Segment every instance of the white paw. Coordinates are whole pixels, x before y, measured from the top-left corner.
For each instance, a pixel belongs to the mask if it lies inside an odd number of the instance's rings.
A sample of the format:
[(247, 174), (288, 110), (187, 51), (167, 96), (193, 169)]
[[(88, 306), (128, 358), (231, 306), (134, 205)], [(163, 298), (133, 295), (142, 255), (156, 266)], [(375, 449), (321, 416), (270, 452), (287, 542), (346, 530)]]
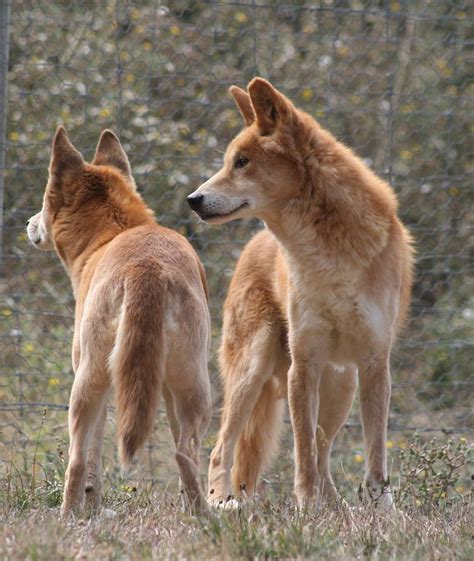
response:
[(108, 508), (104, 508), (102, 512), (102, 513), (105, 518), (112, 519), (116, 517), (117, 516), (117, 512), (113, 510)]
[(212, 499), (208, 500), (208, 504), (213, 508), (221, 510), (226, 510), (233, 511), (239, 509), (242, 503), (238, 500), (233, 498), (229, 498), (227, 499)]
[(373, 503), (378, 510), (388, 512), (394, 505), (393, 497), (388, 482), (381, 485), (376, 483), (371, 485), (366, 484), (365, 488), (359, 487), (359, 497), (369, 503)]
[(376, 504), (377, 508), (383, 511), (387, 511), (391, 510), (394, 505), (393, 497), (391, 492), (389, 491), (385, 491), (376, 500)]

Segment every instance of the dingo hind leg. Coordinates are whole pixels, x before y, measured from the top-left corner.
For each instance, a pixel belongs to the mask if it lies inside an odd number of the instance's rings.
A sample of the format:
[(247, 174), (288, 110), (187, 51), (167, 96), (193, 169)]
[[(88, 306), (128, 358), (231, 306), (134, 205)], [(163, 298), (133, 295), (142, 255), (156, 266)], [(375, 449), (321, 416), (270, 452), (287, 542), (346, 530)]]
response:
[[(200, 463), (199, 456), (202, 440), (206, 433), (210, 421), (212, 406), (210, 387), (207, 365), (207, 327), (201, 330), (199, 324), (192, 324), (192, 330), (186, 334), (186, 329), (181, 330), (178, 337), (168, 341), (171, 351), (167, 358), (166, 377), (164, 388), (164, 395), (168, 419), (175, 444), (175, 458), (179, 469), (181, 484), (191, 511), (200, 512), (206, 509), (206, 505), (201, 486)], [(195, 352), (191, 357), (183, 351), (183, 347), (192, 348)]]
[(199, 455), (203, 438), (207, 432), (212, 410), (211, 390), (207, 364), (210, 335), (210, 324), (206, 303), (195, 297), (192, 292), (176, 284), (172, 295), (177, 297), (170, 299), (166, 319), (166, 346), (167, 350), (164, 387), (164, 395), (168, 420), (175, 445), (175, 458), (180, 474), (180, 482), (191, 511), (195, 513), (205, 511), (207, 507), (202, 490)]
[(175, 409), (180, 428), (178, 442), (176, 448), (175, 457), (179, 468), (182, 485), (190, 508), (192, 512), (198, 513), (206, 510), (206, 505), (202, 491), (201, 483), (199, 454), (201, 447), (202, 440), (207, 430), (210, 419), (211, 404), (210, 395), (206, 388), (199, 387), (174, 392)]
[(85, 494), (87, 474), (87, 452), (94, 430), (98, 425), (105, 403), (110, 383), (106, 373), (94, 371), (92, 367), (92, 361), (83, 358), (76, 374), (71, 394), (68, 420), (70, 441), (68, 466), (66, 472), (64, 494), (61, 511), (63, 515), (81, 508)]
[[(76, 325), (75, 340), (80, 342), (80, 352), (76, 354), (77, 358), (73, 385), (70, 398), (68, 417), (69, 436), (70, 440), (68, 465), (66, 470), (63, 500), (61, 511), (63, 515), (80, 509), (83, 505), (86, 494), (86, 486), (89, 476), (100, 496), (101, 469), (100, 462), (106, 402), (111, 386), (111, 377), (107, 367), (107, 358), (113, 343), (113, 334), (103, 329), (102, 315), (104, 311), (103, 302), (100, 297), (92, 300), (85, 311), (80, 325)], [(99, 500), (94, 492), (87, 500), (88, 506), (95, 505)]]
[(238, 439), (236, 446), (232, 474), (233, 488), (237, 495), (251, 497), (257, 492), (259, 479), (276, 454), (278, 449), (285, 409), (286, 389), (286, 378), (290, 361), (285, 355), (275, 366), (275, 375), (265, 383), (248, 421)]
[(179, 421), (177, 417), (176, 407), (174, 398), (173, 393), (169, 387), (165, 384), (163, 387), (163, 395), (165, 403), (166, 413), (176, 451), (178, 446), (180, 434), (180, 428)]
[[(266, 383), (273, 374), (276, 349), (275, 345), (278, 340), (278, 335), (275, 331), (275, 327), (264, 320), (254, 331), (248, 333), (248, 337), (238, 343), (238, 348), (224, 336), (222, 356), (222, 376), (224, 380), (224, 399), (221, 424), (216, 445), (211, 455), (209, 470), (209, 478), (208, 499), (211, 504), (216, 506), (224, 504), (232, 494), (231, 470), (233, 465), (235, 449), (238, 441), (258, 402)], [(235, 478), (243, 477), (240, 471), (241, 461), (237, 467)], [(250, 472), (258, 472), (258, 469), (250, 468), (247, 461), (243, 461)], [(233, 346), (233, 352), (229, 351), (228, 343)]]
[(86, 496), (86, 509), (90, 511), (99, 508), (102, 494), (102, 453), (103, 439), (106, 420), (106, 405), (107, 399), (105, 399), (93, 433), (87, 455), (87, 478), (85, 490)]

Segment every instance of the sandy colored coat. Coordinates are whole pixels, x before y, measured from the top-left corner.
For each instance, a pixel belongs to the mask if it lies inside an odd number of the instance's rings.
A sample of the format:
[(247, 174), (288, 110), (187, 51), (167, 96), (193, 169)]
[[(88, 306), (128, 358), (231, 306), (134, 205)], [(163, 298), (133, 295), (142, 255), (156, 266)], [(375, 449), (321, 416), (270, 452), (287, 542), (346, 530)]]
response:
[(211, 414), (210, 386), (207, 368), (210, 328), (205, 274), (198, 257), (188, 242), (178, 233), (158, 225), (152, 213), (136, 191), (128, 160), (117, 138), (109, 130), (102, 133), (92, 165), (85, 163), (81, 155), (71, 144), (65, 130), (60, 126), (53, 142), (50, 175), (44, 198), (43, 209), (28, 222), (28, 237), (40, 249), (56, 249), (71, 279), (76, 301), (75, 326), (72, 357), (75, 378), (71, 394), (69, 414), (70, 451), (62, 511), (67, 512), (80, 507), (84, 498), (93, 506), (99, 505), (102, 484), (101, 453), (107, 398), (114, 391), (117, 410), (117, 425), (120, 459), (127, 465), (152, 430), (160, 397), (164, 395), (168, 417), (176, 446), (176, 458), (190, 505), (196, 508), (202, 507), (198, 454)]
[(221, 372), (224, 385), (224, 403), (220, 433), (212, 455), (209, 476), (209, 501), (222, 504), (231, 492), (231, 474), (235, 493), (254, 493), (259, 476), (276, 449), (282, 416), (281, 395), (288, 395), (295, 445), (295, 492), (300, 505), (312, 500), (319, 492), (325, 496), (336, 496), (328, 464), (332, 443), (347, 417), (359, 377), (362, 416), (366, 453), (366, 494), (386, 507), (392, 503), (387, 471), (386, 440), (390, 393), (389, 356), (394, 339), (407, 313), (412, 282), (413, 253), (409, 234), (398, 219), (396, 197), (390, 186), (368, 169), (360, 159), (307, 114), (295, 108), (291, 102), (266, 81), (258, 77), (250, 83), (247, 92), (235, 87), (230, 88), (247, 126), (229, 145), (222, 169), (188, 198), (191, 207), (205, 220), (215, 224), (242, 217), (259, 217), (267, 227), (250, 241), (239, 260), (224, 308), (224, 327), (221, 350)]

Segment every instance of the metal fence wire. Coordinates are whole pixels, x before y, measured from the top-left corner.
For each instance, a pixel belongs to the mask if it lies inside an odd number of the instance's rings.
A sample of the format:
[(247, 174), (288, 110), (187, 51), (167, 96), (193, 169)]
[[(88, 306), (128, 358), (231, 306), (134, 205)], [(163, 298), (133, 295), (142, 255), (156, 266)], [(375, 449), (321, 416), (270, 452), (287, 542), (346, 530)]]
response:
[[(0, 149), (4, 189), (3, 270), (0, 282), (0, 457), (1, 480), (28, 486), (60, 478), (67, 447), (66, 410), (73, 377), (70, 355), (73, 321), (73, 297), (69, 282), (57, 258), (37, 251), (27, 244), (24, 221), (40, 209), (55, 126), (63, 124), (86, 157), (91, 157), (102, 128), (112, 128), (120, 137), (129, 156), (138, 187), (163, 224), (175, 229), (190, 239), (205, 264), (210, 287), (213, 342), (210, 366), (215, 400), (215, 416), (202, 457), (212, 446), (221, 394), (215, 357), (220, 335), (222, 303), (240, 250), (261, 224), (249, 220), (216, 227), (204, 226), (192, 217), (184, 198), (220, 167), (226, 143), (241, 129), (241, 119), (227, 91), (230, 84), (245, 86), (255, 74), (266, 77), (355, 151), (394, 187), (399, 197), (401, 217), (415, 235), (418, 257), (411, 320), (396, 347), (392, 361), (393, 389), (388, 446), (396, 450), (414, 430), (466, 435), (471, 426), (474, 303), (469, 248), (473, 243), (472, 148), (474, 86), (472, 82), (473, 4), (465, 0), (318, 0), (166, 1), (16, 0), (12, 5), (4, 0), (1, 9), (2, 82), (7, 84), (7, 99), (0, 121), (6, 116), (7, 128)], [(176, 477), (164, 413), (157, 415), (157, 427), (129, 478), (164, 482)], [(361, 478), (361, 434), (356, 406), (336, 446), (346, 480)], [(111, 408), (104, 467), (111, 481), (118, 476)], [(291, 464), (291, 434), (288, 430), (283, 440), (279, 467), (267, 476), (275, 483)]]

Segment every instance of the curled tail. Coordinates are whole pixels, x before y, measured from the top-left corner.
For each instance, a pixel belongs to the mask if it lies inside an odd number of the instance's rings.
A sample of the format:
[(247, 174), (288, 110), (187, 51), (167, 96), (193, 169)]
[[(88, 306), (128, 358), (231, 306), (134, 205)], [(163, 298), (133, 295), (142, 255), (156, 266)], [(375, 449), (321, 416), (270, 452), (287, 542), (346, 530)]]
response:
[(118, 326), (114, 348), (108, 360), (115, 392), (117, 412), (117, 429), (120, 461), (125, 467), (129, 464), (137, 450), (142, 446), (153, 428), (161, 387), (163, 367), (163, 347), (162, 343), (163, 327), (163, 314), (162, 291), (156, 279), (148, 279), (149, 275), (143, 275), (139, 279), (128, 282)]

